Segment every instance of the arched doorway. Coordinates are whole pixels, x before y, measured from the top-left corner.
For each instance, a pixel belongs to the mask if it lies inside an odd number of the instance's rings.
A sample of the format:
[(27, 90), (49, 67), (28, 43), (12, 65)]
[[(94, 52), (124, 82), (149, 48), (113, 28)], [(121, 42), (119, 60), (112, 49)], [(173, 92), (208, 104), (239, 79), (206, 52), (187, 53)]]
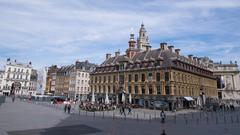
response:
[(13, 84), (12, 82), (11, 91), (10, 93), (13, 94), (19, 93), (21, 89), (21, 83), (19, 82), (14, 82)]

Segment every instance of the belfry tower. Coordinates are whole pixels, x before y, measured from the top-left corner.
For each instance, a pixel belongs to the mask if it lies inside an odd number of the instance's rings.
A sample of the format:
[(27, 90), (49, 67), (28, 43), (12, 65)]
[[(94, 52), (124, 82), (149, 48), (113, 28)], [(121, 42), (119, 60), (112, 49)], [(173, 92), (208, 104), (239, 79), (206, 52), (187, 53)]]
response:
[(139, 31), (139, 36), (137, 40), (137, 48), (142, 51), (146, 51), (148, 49), (146, 48), (151, 48), (147, 34), (147, 32), (145, 28), (143, 23), (142, 22), (141, 27)]

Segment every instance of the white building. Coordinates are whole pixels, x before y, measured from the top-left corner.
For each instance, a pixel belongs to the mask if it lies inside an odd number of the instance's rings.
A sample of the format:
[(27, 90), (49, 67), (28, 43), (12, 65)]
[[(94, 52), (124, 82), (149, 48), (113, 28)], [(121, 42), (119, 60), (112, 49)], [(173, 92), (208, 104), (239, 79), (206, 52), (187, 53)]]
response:
[(3, 81), (4, 76), (5, 72), (2, 70), (0, 70), (0, 95), (2, 95)]
[(228, 63), (230, 64), (222, 64), (221, 62), (219, 63), (214, 63), (212, 71), (213, 71), (214, 76), (216, 76), (218, 81), (217, 82), (219, 93), (219, 98), (223, 99), (224, 100), (240, 100), (240, 72), (238, 68), (237, 62), (233, 63), (233, 62)]
[(82, 62), (76, 61), (74, 71), (70, 74), (69, 91), (69, 97), (71, 98), (85, 100), (87, 99), (87, 96), (90, 92), (89, 84), (90, 78), (90, 72), (92, 72), (96, 66), (97, 65), (87, 62), (89, 61)]
[(20, 63), (15, 60), (16, 61), (12, 61), (9, 59), (7, 59), (7, 62), (5, 66), (4, 76), (2, 82), (2, 93), (6, 95), (9, 95), (11, 91), (11, 89), (15, 88), (15, 93), (18, 95), (28, 95), (32, 94), (30, 88), (30, 82), (32, 69), (32, 65), (30, 61), (28, 64), (26, 64)]

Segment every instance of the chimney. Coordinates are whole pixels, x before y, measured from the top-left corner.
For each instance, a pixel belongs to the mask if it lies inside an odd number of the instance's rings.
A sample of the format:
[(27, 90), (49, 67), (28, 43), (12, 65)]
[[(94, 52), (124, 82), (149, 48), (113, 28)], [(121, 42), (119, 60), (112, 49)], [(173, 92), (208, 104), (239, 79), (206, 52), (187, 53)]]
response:
[(175, 53), (178, 55), (180, 55), (180, 49), (175, 49)]
[(106, 60), (110, 58), (111, 56), (110, 52), (109, 54), (108, 52), (106, 55)]
[(193, 60), (193, 55), (188, 55), (189, 60)]
[(201, 64), (201, 58), (197, 58), (198, 64)]
[(151, 50), (151, 46), (146, 46), (146, 51), (150, 51)]
[(119, 49), (116, 53), (115, 51), (115, 55), (116, 57), (120, 55), (120, 51)]
[(197, 61), (197, 57), (193, 57), (193, 59), (196, 63)]
[(165, 49), (165, 46), (167, 46), (167, 43), (163, 42), (164, 43), (160, 43), (160, 49), (163, 50)]
[(171, 53), (172, 51), (174, 47), (175, 46), (168, 46), (168, 48), (170, 51)]

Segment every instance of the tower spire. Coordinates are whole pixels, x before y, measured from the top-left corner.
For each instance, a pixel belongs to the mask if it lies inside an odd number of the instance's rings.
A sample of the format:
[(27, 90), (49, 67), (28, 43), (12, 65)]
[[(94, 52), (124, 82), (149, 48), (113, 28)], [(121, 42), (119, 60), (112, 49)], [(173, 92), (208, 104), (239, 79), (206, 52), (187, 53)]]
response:
[(150, 43), (149, 45), (149, 40), (147, 34), (147, 32), (144, 26), (143, 22), (142, 22), (139, 32), (139, 36), (137, 40), (137, 45), (138, 49), (143, 50), (141, 51), (145, 51), (148, 49), (146, 48), (151, 48)]

